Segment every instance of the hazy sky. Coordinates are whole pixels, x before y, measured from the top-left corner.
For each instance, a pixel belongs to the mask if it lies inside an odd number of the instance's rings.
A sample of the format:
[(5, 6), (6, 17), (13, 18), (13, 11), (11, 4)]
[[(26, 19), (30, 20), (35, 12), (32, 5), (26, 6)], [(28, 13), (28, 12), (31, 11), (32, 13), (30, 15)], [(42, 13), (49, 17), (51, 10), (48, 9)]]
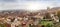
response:
[(60, 7), (60, 0), (0, 0), (0, 10), (13, 9), (26, 9), (30, 10), (34, 10), (38, 9), (36, 10), (42, 9), (46, 9), (48, 7), (52, 7), (50, 8), (55, 7)]

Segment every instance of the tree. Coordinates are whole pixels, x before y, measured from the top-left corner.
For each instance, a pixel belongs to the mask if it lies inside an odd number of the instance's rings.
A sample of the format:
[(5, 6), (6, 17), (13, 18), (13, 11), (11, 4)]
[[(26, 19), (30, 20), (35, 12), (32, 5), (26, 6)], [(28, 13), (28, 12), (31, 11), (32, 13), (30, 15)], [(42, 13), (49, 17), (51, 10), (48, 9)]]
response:
[(49, 13), (46, 13), (45, 16), (46, 19), (50, 19), (51, 17)]
[(57, 15), (59, 18), (59, 23), (60, 21), (60, 11), (57, 11)]

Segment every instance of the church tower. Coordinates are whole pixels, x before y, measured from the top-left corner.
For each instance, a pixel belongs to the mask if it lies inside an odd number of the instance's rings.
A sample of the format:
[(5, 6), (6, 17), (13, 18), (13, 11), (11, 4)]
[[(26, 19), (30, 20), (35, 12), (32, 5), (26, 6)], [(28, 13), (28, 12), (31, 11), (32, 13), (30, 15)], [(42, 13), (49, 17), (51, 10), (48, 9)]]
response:
[(47, 7), (47, 10), (51, 9), (49, 8), (51, 7)]

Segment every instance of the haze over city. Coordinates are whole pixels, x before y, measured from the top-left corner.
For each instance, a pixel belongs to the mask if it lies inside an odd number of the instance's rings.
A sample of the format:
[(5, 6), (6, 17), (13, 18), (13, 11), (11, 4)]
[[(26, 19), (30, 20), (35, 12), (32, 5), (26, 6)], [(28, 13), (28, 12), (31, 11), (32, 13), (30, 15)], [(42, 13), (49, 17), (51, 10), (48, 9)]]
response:
[(60, 1), (59, 3), (60, 0), (0, 0), (1, 1), (0, 4), (0, 10), (10, 10), (19, 9), (23, 9), (31, 11), (35, 10), (39, 10), (46, 9), (48, 7), (52, 8), (55, 7), (60, 7)]

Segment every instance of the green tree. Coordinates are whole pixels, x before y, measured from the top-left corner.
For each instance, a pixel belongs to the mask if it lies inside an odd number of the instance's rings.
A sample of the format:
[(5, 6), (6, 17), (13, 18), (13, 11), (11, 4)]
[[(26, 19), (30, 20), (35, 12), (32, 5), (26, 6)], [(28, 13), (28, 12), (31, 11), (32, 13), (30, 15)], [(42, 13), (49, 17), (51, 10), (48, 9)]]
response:
[(0, 24), (0, 27), (7, 27), (3, 24)]

